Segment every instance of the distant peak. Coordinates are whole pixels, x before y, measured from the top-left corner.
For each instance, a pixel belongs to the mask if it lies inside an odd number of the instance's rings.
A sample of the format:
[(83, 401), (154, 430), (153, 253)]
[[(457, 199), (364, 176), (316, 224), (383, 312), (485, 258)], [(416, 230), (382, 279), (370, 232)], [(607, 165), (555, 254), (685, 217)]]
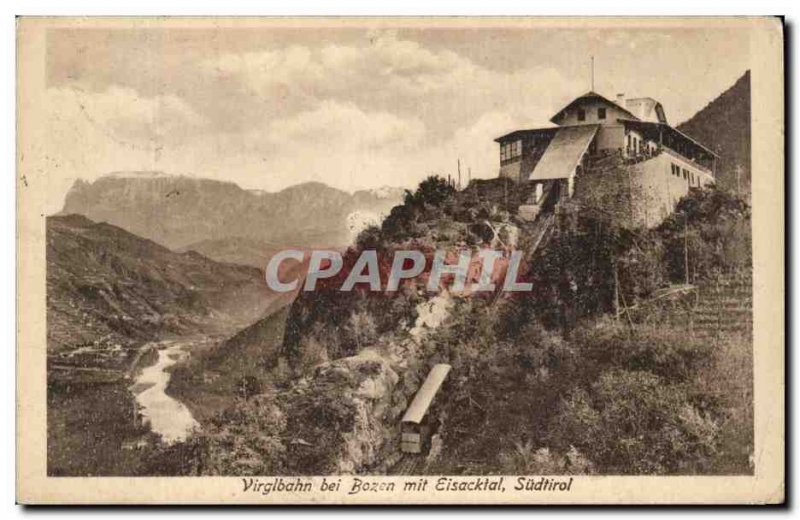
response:
[(310, 181), (291, 185), (281, 190), (277, 193), (289, 193), (297, 191), (318, 191), (345, 192), (321, 182), (315, 181)]
[(379, 199), (386, 199), (398, 196), (404, 192), (404, 188), (388, 186), (385, 185), (380, 187), (360, 190), (354, 193), (365, 193), (373, 196)]
[(121, 178), (129, 177), (136, 178), (162, 178), (183, 177), (183, 175), (176, 175), (170, 174), (160, 171), (115, 171), (105, 175), (102, 177)]
[(294, 185), (290, 186), (284, 189), (299, 188), (305, 187), (322, 188), (330, 188), (332, 187), (322, 182), (316, 181), (308, 181), (306, 182), (298, 183)]
[(159, 171), (116, 171), (104, 175), (96, 179), (92, 182), (105, 181), (139, 181), (160, 180), (177, 183), (187, 182), (188, 183), (234, 186), (239, 189), (242, 189), (239, 185), (232, 181), (196, 176), (188, 174), (178, 174), (166, 173)]

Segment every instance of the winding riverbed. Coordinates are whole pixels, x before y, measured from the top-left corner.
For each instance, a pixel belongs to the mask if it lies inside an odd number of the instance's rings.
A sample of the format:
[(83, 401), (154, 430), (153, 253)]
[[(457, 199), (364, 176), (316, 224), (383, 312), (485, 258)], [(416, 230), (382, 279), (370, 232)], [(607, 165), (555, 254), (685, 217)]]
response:
[(190, 432), (200, 426), (189, 410), (183, 403), (166, 394), (165, 390), (172, 374), (167, 369), (189, 354), (184, 350), (185, 342), (176, 342), (162, 343), (162, 347), (158, 351), (158, 358), (155, 364), (141, 370), (132, 387), (144, 421), (149, 423), (152, 430), (156, 433), (160, 434), (164, 442), (171, 443), (185, 439)]

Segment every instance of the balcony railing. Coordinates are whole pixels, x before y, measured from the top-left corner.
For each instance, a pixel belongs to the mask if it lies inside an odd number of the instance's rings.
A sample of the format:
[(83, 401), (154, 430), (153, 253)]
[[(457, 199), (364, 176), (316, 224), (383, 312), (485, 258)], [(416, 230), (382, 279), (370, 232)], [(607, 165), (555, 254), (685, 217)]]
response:
[(713, 170), (709, 167), (679, 153), (667, 147), (660, 146), (653, 150), (643, 150), (638, 153), (634, 153), (632, 149), (624, 147), (613, 149), (607, 149), (599, 150), (588, 156), (587, 168), (591, 167), (593, 163), (615, 155), (619, 157), (623, 164), (630, 165), (636, 164), (656, 157), (665, 153), (690, 164), (695, 168), (713, 177)]

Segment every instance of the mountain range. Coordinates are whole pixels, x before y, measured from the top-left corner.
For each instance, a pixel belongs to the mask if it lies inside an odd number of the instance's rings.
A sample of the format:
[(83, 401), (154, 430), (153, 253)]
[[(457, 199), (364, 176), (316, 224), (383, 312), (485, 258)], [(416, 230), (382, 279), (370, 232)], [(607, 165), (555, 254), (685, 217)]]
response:
[(178, 251), (195, 250), (214, 260), (257, 266), (263, 269), (264, 261), (274, 250), (289, 247), (340, 247), (349, 245), (360, 229), (372, 222), (376, 222), (402, 199), (403, 189), (397, 188), (358, 191), (352, 194), (315, 182), (298, 184), (275, 193), (244, 189), (233, 183), (185, 176), (164, 175), (157, 172), (121, 172), (99, 178), (92, 183), (78, 179), (67, 194), (62, 214), (81, 214), (94, 221), (109, 223)]

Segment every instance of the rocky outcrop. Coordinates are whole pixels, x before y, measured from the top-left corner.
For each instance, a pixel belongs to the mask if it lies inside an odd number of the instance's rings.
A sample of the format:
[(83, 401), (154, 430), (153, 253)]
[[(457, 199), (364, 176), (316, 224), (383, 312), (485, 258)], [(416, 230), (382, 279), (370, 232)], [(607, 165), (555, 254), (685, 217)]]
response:
[(290, 471), (308, 474), (361, 474), (394, 459), (399, 455), (399, 422), (411, 399), (423, 381), (429, 368), (425, 345), (426, 338), (448, 319), (453, 303), (451, 297), (445, 293), (417, 305), (417, 318), (412, 326), (379, 345), (365, 348), (355, 355), (320, 364), (282, 395), (281, 406), (286, 410), (300, 411), (291, 414), (285, 434), (290, 436)]
[(373, 462), (386, 441), (393, 437), (392, 419), (402, 412), (404, 403), (395, 401), (395, 386), (400, 378), (386, 359), (373, 350), (366, 349), (356, 355), (320, 365), (308, 376), (295, 383), (291, 390), (281, 396), (281, 407), (294, 412), (289, 416), (286, 432), (290, 437), (289, 472), (309, 474), (353, 474)]

